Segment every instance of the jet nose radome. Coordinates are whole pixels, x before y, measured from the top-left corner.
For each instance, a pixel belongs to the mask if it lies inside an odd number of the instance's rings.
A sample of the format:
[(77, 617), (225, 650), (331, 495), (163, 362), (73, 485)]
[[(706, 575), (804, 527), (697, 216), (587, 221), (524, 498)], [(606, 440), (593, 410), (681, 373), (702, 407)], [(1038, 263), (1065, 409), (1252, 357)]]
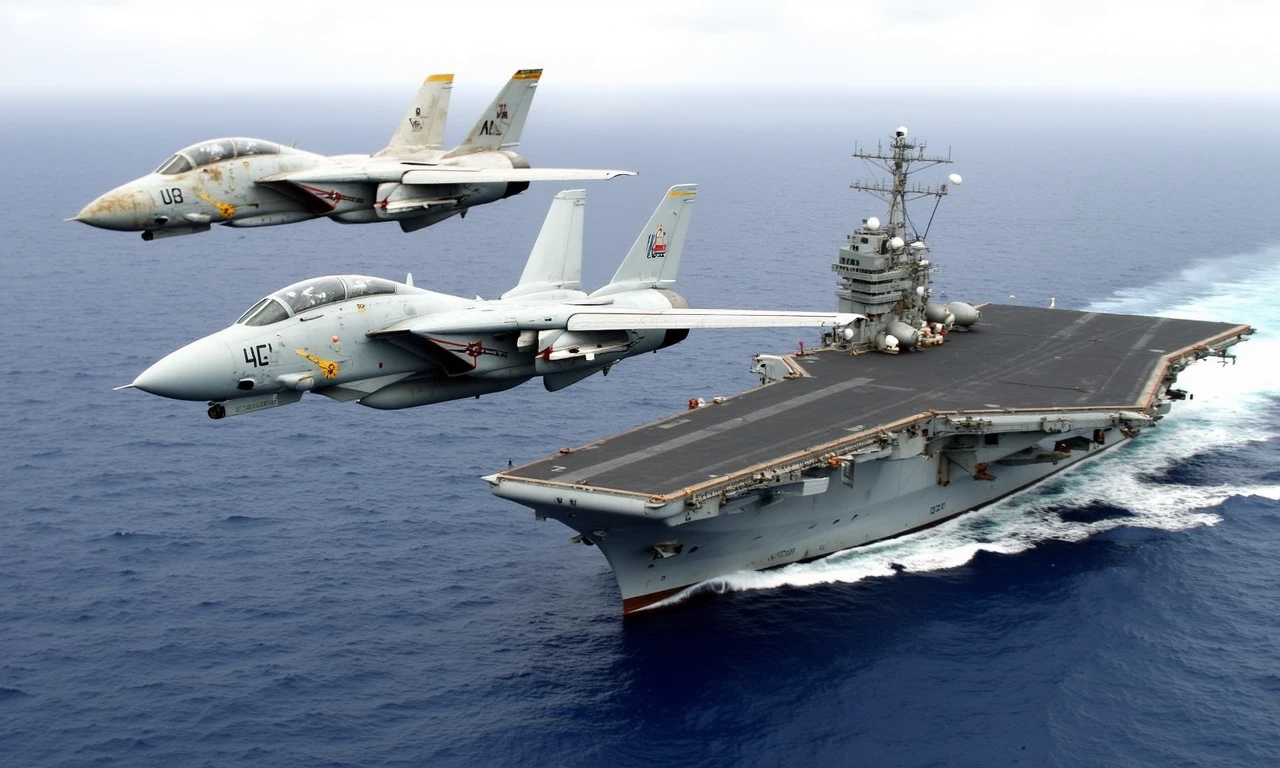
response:
[(155, 212), (153, 202), (145, 190), (127, 185), (117, 188), (97, 198), (78, 213), (73, 219), (98, 228), (121, 231), (133, 231), (140, 230), (153, 221)]
[(219, 338), (205, 337), (170, 354), (143, 371), (130, 386), (152, 394), (173, 399), (198, 401), (226, 399), (238, 393), (234, 362), (229, 346)]

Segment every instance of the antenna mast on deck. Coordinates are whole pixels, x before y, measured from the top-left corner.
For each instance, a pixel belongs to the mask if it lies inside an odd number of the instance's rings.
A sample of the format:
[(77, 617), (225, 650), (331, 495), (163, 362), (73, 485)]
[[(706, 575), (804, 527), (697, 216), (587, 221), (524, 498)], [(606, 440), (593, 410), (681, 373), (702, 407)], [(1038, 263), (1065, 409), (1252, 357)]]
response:
[[(978, 310), (959, 301), (945, 307), (930, 300), (932, 264), (926, 257), (930, 250), (909, 217), (907, 202), (934, 196), (935, 208), (949, 190), (947, 184), (929, 185), (910, 182), (910, 174), (936, 165), (952, 163), (951, 158), (925, 155), (926, 143), (908, 140), (906, 127), (899, 127), (892, 135), (888, 153), (880, 142), (873, 153), (856, 147), (853, 156), (889, 174), (891, 180), (868, 182), (855, 180), (850, 187), (871, 194), (889, 204), (886, 223), (869, 216), (848, 238), (832, 268), (841, 277), (837, 292), (839, 311), (866, 316), (827, 338), (830, 343), (849, 350), (874, 349), (892, 354), (942, 343), (944, 335), (954, 327), (967, 327), (978, 320)], [(958, 174), (949, 175), (951, 185), (962, 183)]]
[[(899, 127), (891, 138), (890, 153), (885, 153), (882, 142), (878, 142), (874, 153), (856, 147), (853, 156), (889, 174), (893, 181), (882, 180), (875, 182), (853, 181), (850, 186), (856, 190), (870, 193), (889, 204), (887, 228), (890, 235), (897, 235), (916, 242), (921, 237), (912, 225), (908, 238), (909, 218), (906, 209), (906, 202), (926, 197), (934, 197), (938, 200), (948, 194), (948, 184), (934, 185), (908, 184), (909, 176), (913, 173), (935, 165), (952, 163), (949, 150), (947, 156), (926, 156), (927, 142), (908, 140), (906, 127)], [(959, 177), (954, 175), (953, 183), (959, 183)]]

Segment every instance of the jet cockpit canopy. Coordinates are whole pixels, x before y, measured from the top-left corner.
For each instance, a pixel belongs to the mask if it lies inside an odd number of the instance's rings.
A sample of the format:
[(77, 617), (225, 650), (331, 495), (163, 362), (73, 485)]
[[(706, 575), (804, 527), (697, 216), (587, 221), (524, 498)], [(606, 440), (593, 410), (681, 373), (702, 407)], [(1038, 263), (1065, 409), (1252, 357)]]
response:
[(324, 305), (371, 295), (396, 293), (397, 283), (380, 278), (357, 275), (319, 277), (297, 282), (262, 299), (240, 317), (235, 323), (252, 326), (262, 326), (271, 324)]
[(164, 175), (177, 175), (213, 163), (237, 157), (245, 157), (255, 155), (289, 153), (291, 149), (268, 141), (250, 138), (224, 138), (199, 143), (180, 150), (163, 163), (155, 172)]

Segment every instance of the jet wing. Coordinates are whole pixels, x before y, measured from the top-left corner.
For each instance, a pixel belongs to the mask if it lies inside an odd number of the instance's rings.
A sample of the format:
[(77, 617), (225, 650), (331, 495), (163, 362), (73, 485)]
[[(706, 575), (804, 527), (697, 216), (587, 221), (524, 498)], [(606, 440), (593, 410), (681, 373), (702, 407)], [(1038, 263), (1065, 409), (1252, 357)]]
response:
[(537, 168), (469, 168), (453, 166), (435, 166), (406, 171), (400, 181), (404, 184), (463, 184), (595, 180), (607, 180), (624, 175), (636, 175), (635, 171), (615, 170)]
[(359, 183), (447, 184), (590, 180), (607, 180), (622, 175), (636, 175), (635, 171), (613, 170), (535, 168), (471, 168), (452, 165), (432, 165), (391, 161), (380, 159), (361, 164), (336, 167), (322, 166), (305, 170), (281, 173), (261, 178), (256, 183), (266, 186), (314, 184)]
[(573, 331), (776, 327), (804, 327), (833, 328), (847, 325), (864, 316), (850, 313), (711, 309), (643, 309), (622, 307), (563, 304), (515, 307), (495, 303), (492, 307), (482, 306), (408, 319), (368, 334), (372, 338), (390, 338), (406, 334), (425, 336), (449, 334), (491, 334), (532, 330), (563, 329)]
[(833, 328), (847, 325), (864, 316), (850, 313), (750, 310), (706, 309), (633, 309), (622, 307), (598, 307), (575, 312), (569, 317), (566, 329), (572, 331), (596, 331), (619, 330), (799, 327)]
[(415, 166), (397, 161), (384, 159), (369, 159), (364, 161), (323, 164), (314, 168), (285, 172), (264, 177), (257, 180), (258, 184), (269, 186), (284, 184), (343, 183), (378, 183), (399, 181), (402, 175)]

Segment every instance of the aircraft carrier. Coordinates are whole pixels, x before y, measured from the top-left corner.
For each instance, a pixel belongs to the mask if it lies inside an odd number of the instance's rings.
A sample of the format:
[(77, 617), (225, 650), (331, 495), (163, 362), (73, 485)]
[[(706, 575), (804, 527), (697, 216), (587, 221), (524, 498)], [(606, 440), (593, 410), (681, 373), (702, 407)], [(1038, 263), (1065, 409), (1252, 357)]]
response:
[(913, 184), (911, 173), (951, 160), (931, 156), (900, 127), (888, 143), (854, 155), (886, 171), (887, 181), (851, 185), (889, 203), (886, 223), (870, 217), (849, 236), (834, 265), (839, 309), (866, 319), (823, 337), (820, 349), (789, 355), (756, 355), (754, 367), (763, 385), (738, 395), (702, 403), (664, 419), (487, 477), (493, 494), (533, 508), (538, 519), (556, 519), (578, 532), (573, 541), (599, 547), (617, 576), (625, 613), (647, 608), (693, 585), (740, 571), (779, 567), (918, 530), (994, 502), (1138, 436), (1189, 394), (1174, 387), (1178, 373), (1194, 361), (1214, 356), (1229, 360), (1228, 349), (1254, 332), (1248, 325), (1003, 305), (940, 304), (931, 300), (933, 266), (924, 238), (913, 229), (906, 206), (933, 198), (934, 211), (949, 187)]

